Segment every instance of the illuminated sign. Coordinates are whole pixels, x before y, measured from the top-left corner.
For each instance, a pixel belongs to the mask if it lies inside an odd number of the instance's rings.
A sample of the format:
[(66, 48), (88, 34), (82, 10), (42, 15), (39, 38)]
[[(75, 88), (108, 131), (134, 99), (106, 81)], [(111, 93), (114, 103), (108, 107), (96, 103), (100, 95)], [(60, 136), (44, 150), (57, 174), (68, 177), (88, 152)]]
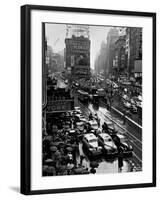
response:
[(74, 100), (59, 100), (55, 101), (51, 101), (47, 102), (47, 105), (46, 112), (61, 112), (71, 110), (75, 109), (74, 108)]

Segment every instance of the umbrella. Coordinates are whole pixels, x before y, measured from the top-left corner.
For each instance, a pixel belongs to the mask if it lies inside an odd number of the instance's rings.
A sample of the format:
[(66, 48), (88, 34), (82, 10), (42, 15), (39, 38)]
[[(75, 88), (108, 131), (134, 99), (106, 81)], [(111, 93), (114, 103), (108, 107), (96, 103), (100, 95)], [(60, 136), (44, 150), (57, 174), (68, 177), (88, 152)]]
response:
[(50, 141), (50, 146), (54, 146), (55, 145), (53, 141), (51, 143)]
[(84, 174), (89, 174), (89, 171), (88, 170), (84, 170), (83, 173)]
[(53, 139), (53, 137), (49, 135), (45, 137), (45, 140), (52, 141)]
[(74, 169), (74, 171), (76, 174), (80, 174), (83, 173), (84, 169), (82, 168), (76, 168), (78, 169)]
[(72, 147), (67, 147), (66, 149), (68, 152), (72, 152), (73, 150), (73, 148)]
[(60, 141), (58, 142), (53, 142), (53, 145), (56, 147), (62, 142)]
[(90, 163), (90, 167), (93, 168), (97, 168), (99, 165), (99, 163), (95, 161), (93, 161)]
[(53, 160), (52, 159), (49, 159), (45, 160), (45, 163), (49, 163), (48, 164), (53, 162)]
[(68, 162), (67, 167), (67, 169), (70, 170), (74, 168), (74, 164), (69, 164)]
[(47, 164), (46, 166), (45, 164), (43, 167), (43, 172), (47, 172), (48, 168)]
[(53, 173), (54, 176), (56, 173), (55, 167), (51, 166), (48, 166), (47, 171), (47, 173)]
[(57, 151), (57, 147), (55, 146), (51, 146), (50, 149), (52, 152), (56, 152)]
[(61, 156), (61, 153), (58, 151), (57, 150), (54, 154), (54, 156), (59, 157)]
[(59, 171), (63, 171), (67, 169), (67, 166), (65, 165), (61, 165), (60, 164)]
[(75, 130), (70, 130), (69, 133), (71, 134), (75, 133)]
[(91, 168), (90, 172), (94, 174), (96, 173), (96, 170), (93, 168)]

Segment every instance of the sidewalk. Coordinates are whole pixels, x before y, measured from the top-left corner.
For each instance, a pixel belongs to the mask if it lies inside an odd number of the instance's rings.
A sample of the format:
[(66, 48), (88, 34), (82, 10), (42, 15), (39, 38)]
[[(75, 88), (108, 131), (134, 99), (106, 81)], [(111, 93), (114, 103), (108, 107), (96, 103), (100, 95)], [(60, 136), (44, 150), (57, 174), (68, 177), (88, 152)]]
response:
[[(124, 110), (128, 110), (123, 106), (123, 103), (121, 99), (117, 96), (114, 96), (113, 103), (112, 101), (112, 106), (113, 110), (115, 107), (115, 112), (117, 109), (120, 113), (124, 113)], [(141, 126), (142, 126), (142, 121), (139, 117), (138, 114), (131, 113), (131, 111), (127, 112), (126, 111), (126, 116)]]

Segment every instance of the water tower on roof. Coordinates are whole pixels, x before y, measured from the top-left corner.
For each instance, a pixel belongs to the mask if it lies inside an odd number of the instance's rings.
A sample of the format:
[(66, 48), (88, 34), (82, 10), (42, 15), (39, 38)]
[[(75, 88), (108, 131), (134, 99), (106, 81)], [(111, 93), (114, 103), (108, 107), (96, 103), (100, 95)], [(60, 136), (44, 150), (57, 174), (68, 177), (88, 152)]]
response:
[(78, 37), (82, 37), (90, 39), (88, 38), (90, 37), (89, 30), (89, 26), (85, 25), (66, 25), (66, 38)]

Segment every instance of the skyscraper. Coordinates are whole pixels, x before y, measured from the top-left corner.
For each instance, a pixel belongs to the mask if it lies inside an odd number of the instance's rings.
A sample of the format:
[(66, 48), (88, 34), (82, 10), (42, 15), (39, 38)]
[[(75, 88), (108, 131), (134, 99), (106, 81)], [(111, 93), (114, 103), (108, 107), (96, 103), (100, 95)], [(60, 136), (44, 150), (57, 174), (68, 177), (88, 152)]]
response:
[(115, 42), (118, 39), (119, 35), (119, 30), (116, 28), (111, 28), (109, 32), (108, 31), (107, 40), (107, 45), (106, 60), (105, 75), (107, 77), (109, 77), (110, 76), (112, 72), (113, 60), (114, 56)]

